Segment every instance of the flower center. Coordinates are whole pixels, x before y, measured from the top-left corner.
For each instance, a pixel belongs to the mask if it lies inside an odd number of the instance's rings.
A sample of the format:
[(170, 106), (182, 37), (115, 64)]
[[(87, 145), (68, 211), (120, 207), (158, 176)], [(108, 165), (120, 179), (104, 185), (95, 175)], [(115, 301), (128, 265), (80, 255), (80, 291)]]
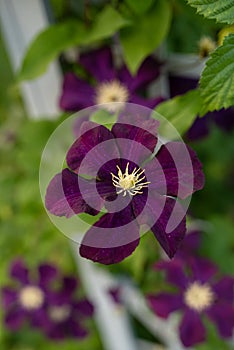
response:
[(44, 293), (39, 287), (33, 286), (25, 286), (21, 291), (19, 295), (19, 299), (22, 306), (26, 309), (30, 310), (34, 310), (39, 308), (43, 305), (44, 299)]
[(71, 312), (71, 307), (68, 305), (64, 305), (60, 306), (56, 306), (50, 307), (49, 314), (52, 321), (57, 322), (62, 322), (64, 321), (70, 316)]
[(194, 282), (189, 286), (184, 295), (184, 300), (186, 305), (191, 308), (195, 310), (200, 312), (212, 305), (212, 304), (214, 300), (214, 294), (210, 286), (206, 284), (203, 284), (203, 285), (198, 282)]
[(214, 51), (216, 47), (216, 43), (209, 37), (205, 36), (203, 36), (200, 40), (198, 44), (199, 48), (199, 54), (201, 58), (207, 57), (210, 53)]
[[(115, 112), (122, 108), (124, 104), (128, 101), (129, 93), (127, 89), (123, 84), (116, 80), (111, 81), (102, 83), (97, 87), (96, 94), (96, 102), (97, 104), (101, 104), (112, 103), (105, 108), (111, 112)], [(117, 104), (113, 103), (115, 102), (120, 102)]]
[(116, 175), (112, 173), (111, 172), (112, 177), (112, 181), (113, 185), (117, 188), (117, 194), (123, 193), (123, 197), (124, 196), (128, 193), (133, 196), (137, 194), (141, 194), (143, 193), (142, 188), (146, 188), (150, 182), (144, 182), (146, 176), (144, 175), (143, 174), (145, 170), (140, 168), (134, 168), (133, 172), (129, 175), (129, 162), (128, 162), (124, 173), (123, 173), (118, 165), (117, 164), (118, 174)]

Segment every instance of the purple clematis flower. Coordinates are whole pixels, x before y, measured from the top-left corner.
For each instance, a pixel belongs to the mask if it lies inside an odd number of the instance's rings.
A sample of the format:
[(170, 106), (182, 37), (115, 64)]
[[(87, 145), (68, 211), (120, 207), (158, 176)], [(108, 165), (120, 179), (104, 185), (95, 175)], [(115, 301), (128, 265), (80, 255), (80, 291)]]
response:
[[(194, 192), (202, 188), (204, 184), (204, 176), (201, 164), (194, 151), (181, 142), (169, 142), (161, 147), (155, 156), (155, 148), (158, 143), (157, 132), (159, 122), (152, 119), (140, 121), (141, 128), (127, 122), (115, 123), (110, 130), (103, 126), (92, 122), (86, 122), (82, 124), (81, 136), (76, 140), (68, 151), (66, 159), (68, 167), (52, 179), (47, 189), (45, 204), (49, 212), (57, 216), (64, 216), (68, 218), (78, 213), (98, 214), (105, 205), (106, 212), (101, 217), (87, 232), (83, 238), (79, 251), (82, 256), (93, 261), (108, 264), (118, 263), (131, 254), (139, 244), (140, 236), (140, 228), (147, 226), (146, 231), (151, 230), (169, 257), (174, 255), (184, 237), (186, 229), (186, 212), (182, 205), (184, 200)], [(81, 176), (86, 174), (86, 178)]]
[(77, 299), (75, 293), (77, 289), (77, 280), (72, 277), (64, 277), (63, 279), (62, 288), (57, 292), (52, 291), (47, 295), (47, 299), (48, 305), (44, 313), (44, 315), (40, 325), (44, 332), (49, 338), (58, 340), (70, 337), (75, 338), (83, 338), (87, 336), (88, 332), (83, 323), (85, 319), (92, 316), (94, 309), (91, 303), (86, 299)]
[(14, 280), (18, 282), (18, 286), (16, 288), (12, 287), (5, 287), (2, 289), (3, 305), (6, 311), (5, 316), (5, 323), (7, 327), (13, 330), (18, 330), (23, 324), (25, 320), (28, 320), (32, 326), (36, 325), (40, 319), (46, 303), (46, 296), (49, 290), (51, 281), (57, 276), (57, 271), (53, 266), (46, 264), (40, 265), (38, 268), (38, 280), (31, 280), (28, 269), (22, 260), (17, 260), (12, 263), (10, 271), (10, 275)]
[[(216, 277), (217, 271), (217, 267), (213, 265), (210, 261), (200, 258), (190, 260), (190, 264), (186, 264), (180, 259), (175, 259), (170, 262), (162, 261), (156, 264), (156, 268), (166, 272), (167, 281), (178, 288), (178, 293), (161, 293), (154, 295), (148, 295), (148, 301), (150, 306), (155, 313), (162, 318), (166, 318), (172, 313), (179, 310), (182, 312), (182, 318), (179, 327), (179, 332), (181, 340), (185, 347), (189, 347), (204, 341), (206, 338), (206, 331), (202, 321), (205, 316), (216, 325), (218, 331), (221, 337), (228, 338), (232, 336), (234, 324), (234, 309), (233, 305), (234, 289), (234, 278), (230, 276), (225, 276), (220, 279)], [(191, 273), (188, 275), (188, 267)]]
[[(77, 284), (76, 278), (70, 277), (61, 277), (57, 269), (53, 266), (49, 264), (43, 264), (38, 267), (37, 275), (37, 279), (32, 279), (30, 275), (31, 271), (26, 266), (22, 260), (18, 259), (12, 263), (10, 271), (11, 277), (17, 282), (17, 286), (11, 287), (6, 286), (2, 288), (2, 300), (5, 311), (5, 323), (6, 327), (14, 331), (19, 330), (26, 320), (32, 327), (39, 328), (47, 335), (52, 338), (60, 339), (69, 336), (79, 337), (81, 338), (87, 335), (87, 332), (81, 323), (84, 318), (92, 315), (93, 311), (92, 305), (85, 299), (77, 300), (74, 294)], [(55, 289), (54, 284), (59, 283), (59, 289)]]
[[(95, 81), (93, 85), (71, 72), (65, 74), (62, 92), (60, 99), (60, 108), (66, 111), (78, 111), (93, 105), (115, 102), (122, 104), (129, 102), (153, 108), (163, 100), (159, 97), (152, 99), (147, 99), (142, 96), (142, 93), (149, 84), (159, 76), (159, 64), (154, 58), (150, 57), (145, 60), (139, 69), (135, 77), (132, 76), (125, 65), (119, 68), (115, 68), (111, 51), (109, 47), (103, 47), (80, 55), (79, 62)], [(109, 111), (115, 111), (117, 104), (115, 105)]]

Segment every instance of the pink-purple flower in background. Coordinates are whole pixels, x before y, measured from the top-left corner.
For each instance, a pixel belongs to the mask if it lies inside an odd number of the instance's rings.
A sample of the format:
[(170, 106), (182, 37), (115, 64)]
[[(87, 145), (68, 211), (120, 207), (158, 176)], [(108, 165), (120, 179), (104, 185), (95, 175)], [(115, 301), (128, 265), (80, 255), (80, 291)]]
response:
[(89, 333), (83, 323), (87, 317), (91, 317), (93, 313), (93, 306), (87, 299), (77, 297), (76, 293), (77, 287), (77, 282), (76, 278), (68, 276), (62, 276), (56, 267), (50, 264), (40, 264), (36, 270), (29, 269), (26, 265), (23, 260), (19, 259), (11, 263), (10, 274), (12, 281), (11, 285), (2, 288), (2, 301), (4, 312), (4, 322), (7, 328), (13, 331), (20, 330), (25, 323), (40, 330), (50, 338), (57, 339), (62, 339), (68, 337), (84, 338)]
[[(72, 72), (65, 73), (62, 91), (60, 99), (60, 108), (66, 111), (78, 111), (90, 106), (98, 104), (102, 104), (116, 102), (123, 104), (129, 102), (152, 108), (162, 101), (161, 97), (149, 98), (144, 97), (146, 87), (158, 77), (160, 72), (160, 66), (156, 59), (150, 57), (145, 60), (137, 72), (136, 76), (132, 76), (125, 65), (118, 68), (115, 67), (112, 53), (110, 47), (104, 47), (85, 53), (81, 54), (79, 58), (79, 63), (86, 71), (90, 76), (92, 81), (84, 80)], [(117, 104), (113, 105), (114, 110)]]
[(148, 301), (150, 306), (155, 313), (162, 318), (167, 318), (172, 312), (179, 311), (183, 314), (179, 326), (179, 332), (181, 340), (185, 347), (190, 347), (206, 340), (206, 329), (203, 321), (206, 316), (217, 328), (219, 335), (224, 338), (229, 338), (232, 336), (234, 327), (234, 278), (230, 276), (225, 276), (219, 277), (217, 267), (207, 260), (203, 258), (193, 258), (186, 263), (181, 259), (175, 259), (169, 262), (165, 261), (158, 262), (155, 266), (156, 270), (161, 270), (165, 272), (167, 282), (177, 288), (177, 292), (164, 292), (148, 295)]

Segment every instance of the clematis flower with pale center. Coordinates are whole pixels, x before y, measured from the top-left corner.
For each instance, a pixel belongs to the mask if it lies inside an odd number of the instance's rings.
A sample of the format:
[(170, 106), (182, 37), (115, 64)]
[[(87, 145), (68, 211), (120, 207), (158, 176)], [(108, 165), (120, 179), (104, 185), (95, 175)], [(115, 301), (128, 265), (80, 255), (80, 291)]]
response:
[[(173, 257), (185, 235), (186, 227), (186, 212), (183, 206), (183, 201), (196, 191), (202, 188), (204, 184), (204, 176), (201, 164), (194, 151), (181, 142), (169, 142), (161, 146), (157, 136), (159, 121), (151, 119), (138, 121), (141, 127), (130, 124), (122, 118), (122, 122), (115, 123), (109, 131), (105, 126), (90, 122), (83, 122), (80, 136), (69, 149), (66, 157), (67, 167), (55, 176), (48, 185), (45, 201), (46, 208), (52, 215), (70, 217), (77, 214), (86, 213), (92, 215), (103, 214), (89, 229), (84, 236), (79, 249), (81, 256), (96, 262), (107, 264), (118, 263), (133, 253), (140, 241), (140, 230), (146, 227), (145, 231), (151, 230), (158, 241), (169, 257)], [(160, 149), (155, 154), (156, 144)]]
[(192, 258), (187, 264), (181, 259), (175, 259), (172, 261), (162, 261), (156, 264), (155, 269), (165, 271), (167, 282), (173, 286), (177, 287), (178, 291), (174, 293), (163, 292), (153, 295), (148, 295), (148, 301), (150, 306), (155, 313), (162, 318), (167, 318), (172, 312), (179, 311), (183, 314), (179, 327), (179, 332), (181, 340), (185, 347), (189, 347), (205, 341), (206, 337), (206, 330), (203, 321), (204, 317), (208, 317), (210, 321), (216, 325), (219, 335), (224, 338), (231, 338), (234, 327), (234, 278), (230, 276), (224, 276), (221, 278), (217, 277), (218, 268), (209, 261), (202, 258)]
[[(75, 293), (77, 286), (77, 279), (67, 276), (61, 277), (57, 268), (49, 264), (43, 264), (39, 266), (37, 271), (30, 271), (22, 260), (18, 259), (11, 264), (10, 274), (15, 283), (10, 286), (6, 286), (2, 288), (2, 298), (3, 308), (5, 312), (4, 321), (7, 328), (13, 331), (20, 330), (26, 321), (31, 326), (41, 330), (50, 338), (55, 339), (62, 339), (66, 337), (76, 337), (81, 338), (85, 337), (88, 333), (82, 323), (87, 317), (91, 317), (93, 313), (93, 307), (87, 299), (78, 299)], [(38, 276), (31, 277), (32, 272)], [(59, 288), (55, 288), (55, 284), (59, 285)]]
[(163, 100), (159, 96), (152, 99), (147, 99), (143, 97), (147, 86), (159, 76), (159, 64), (154, 58), (150, 57), (145, 60), (134, 77), (130, 73), (124, 64), (119, 68), (115, 67), (111, 50), (109, 47), (103, 47), (80, 55), (79, 63), (90, 75), (93, 79), (95, 83), (90, 83), (71, 72), (65, 73), (62, 91), (60, 99), (60, 108), (66, 111), (78, 111), (93, 105), (100, 104), (104, 104), (108, 103), (107, 108), (110, 112), (115, 112), (127, 102), (138, 104), (149, 108), (153, 108)]

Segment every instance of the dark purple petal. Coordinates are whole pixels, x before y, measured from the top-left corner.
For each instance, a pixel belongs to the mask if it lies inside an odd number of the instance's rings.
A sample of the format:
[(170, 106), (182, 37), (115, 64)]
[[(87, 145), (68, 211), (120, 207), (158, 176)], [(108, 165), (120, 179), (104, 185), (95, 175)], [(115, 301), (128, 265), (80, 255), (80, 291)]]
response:
[(175, 260), (169, 261), (161, 261), (156, 264), (154, 268), (165, 271), (166, 275), (166, 278), (167, 282), (176, 286), (180, 289), (185, 290), (187, 287), (189, 281), (185, 274), (183, 265), (182, 261), (174, 259)]
[[(67, 163), (69, 168), (76, 172), (79, 170), (81, 174), (84, 174), (96, 177), (98, 170), (106, 163), (111, 159), (118, 158), (119, 154), (115, 141), (114, 137), (110, 131), (106, 127), (90, 122), (84, 122), (82, 125), (81, 136), (73, 144), (69, 150), (67, 154)], [(106, 172), (110, 172), (112, 170), (107, 167)], [(82, 162), (85, 158), (85, 160), (83, 163)], [(82, 163), (82, 166), (80, 169), (81, 164)]]
[(139, 227), (131, 210), (131, 206), (129, 205), (121, 211), (110, 214), (104, 214), (88, 231), (83, 238), (80, 249), (80, 255), (95, 262), (98, 262), (107, 265), (117, 263), (133, 253), (139, 243)]
[(210, 130), (211, 118), (211, 113), (208, 113), (208, 114), (201, 118), (199, 117), (197, 117), (190, 129), (188, 131), (186, 135), (187, 135), (188, 140), (193, 141), (195, 141), (205, 137), (208, 136)]
[[(196, 154), (192, 149), (181, 142), (169, 142), (161, 147), (156, 157), (160, 164), (163, 170), (166, 179), (167, 187), (167, 194), (169, 195), (176, 196), (183, 199), (189, 196), (194, 192), (203, 188), (204, 184), (204, 174), (202, 170), (202, 165), (198, 158)], [(164, 187), (165, 180), (155, 176), (155, 180), (154, 187), (160, 193), (161, 187), (162, 182)]]
[(65, 329), (63, 324), (57, 323), (59, 324), (51, 324), (50, 327), (44, 329), (45, 332), (47, 336), (51, 339), (57, 340), (61, 340), (65, 338), (67, 336), (69, 336), (69, 333), (66, 333), (66, 329)]
[(56, 278), (58, 274), (58, 270), (55, 267), (48, 264), (41, 264), (38, 269), (39, 275), (39, 285), (44, 288), (47, 288), (49, 283)]
[(29, 271), (25, 264), (22, 260), (18, 259), (19, 260), (14, 261), (11, 266), (10, 273), (11, 277), (15, 278), (23, 284), (28, 284), (29, 282)]
[(212, 118), (219, 127), (223, 130), (227, 132), (229, 132), (233, 130), (234, 128), (234, 110), (233, 108), (229, 108), (227, 109), (222, 109), (219, 111), (212, 112)]
[(149, 295), (147, 298), (150, 306), (157, 315), (163, 318), (167, 318), (169, 315), (171, 313), (182, 308), (183, 306), (183, 301), (181, 295), (178, 295), (166, 293), (159, 293), (161, 294), (153, 295)]
[(160, 96), (153, 98), (144, 98), (140, 96), (135, 93), (132, 93), (129, 99), (129, 102), (142, 106), (146, 107), (150, 109), (154, 109), (156, 106), (162, 102), (166, 101), (165, 100), (164, 98)]
[(67, 325), (66, 325), (68, 329), (70, 334), (75, 337), (78, 338), (82, 339), (88, 335), (88, 333), (86, 329), (79, 323), (75, 320), (71, 318), (67, 323)]
[(181, 340), (185, 347), (189, 347), (202, 342), (206, 339), (206, 331), (204, 326), (201, 320), (201, 318), (200, 314), (191, 310), (186, 310), (181, 322), (179, 332), (180, 330), (180, 336)]
[(195, 258), (194, 256), (194, 258), (190, 260), (190, 264), (192, 271), (194, 280), (198, 280), (203, 283), (207, 282), (216, 274), (218, 270), (217, 266), (216, 266), (208, 260), (201, 258)]
[(115, 303), (120, 305), (122, 304), (121, 295), (120, 287), (114, 287), (108, 290), (108, 294), (112, 297), (112, 299)]
[(171, 76), (169, 77), (170, 87), (170, 96), (172, 97), (183, 94), (192, 89), (193, 89), (197, 88), (198, 82), (198, 78), (192, 78), (177, 76)]
[(113, 63), (111, 51), (109, 47), (103, 47), (96, 50), (91, 51), (80, 55), (79, 63), (87, 70), (88, 74), (89, 73), (94, 77), (95, 77), (98, 82), (102, 82), (110, 80), (113, 80), (115, 77), (115, 71)]
[(84, 299), (85, 300), (80, 301), (76, 303), (75, 302), (74, 308), (77, 312), (83, 316), (87, 317), (91, 317), (92, 316), (94, 311), (94, 307), (89, 301)]
[(65, 299), (67, 299), (69, 300), (74, 293), (78, 285), (77, 279), (73, 277), (69, 276), (65, 276), (63, 279), (63, 284), (61, 290), (61, 295), (63, 295)]
[(64, 78), (62, 93), (60, 99), (60, 109), (67, 111), (78, 111), (85, 108), (93, 105), (94, 103), (95, 92), (93, 87), (86, 82), (87, 81), (82, 80), (72, 73), (67, 73)]
[(145, 88), (146, 86), (158, 77), (160, 73), (159, 64), (153, 57), (148, 57), (142, 64), (139, 69), (136, 75), (137, 76), (132, 76), (126, 66), (123, 66), (120, 70), (118, 74), (120, 81), (125, 84), (130, 91), (130, 92)]
[(18, 298), (18, 292), (14, 290), (13, 289), (8, 287), (4, 287), (1, 292), (2, 296), (2, 303), (4, 308), (7, 308), (16, 302)]
[(186, 235), (184, 240), (183, 240), (179, 249), (176, 254), (176, 257), (186, 259), (194, 256), (198, 250), (199, 247), (201, 243), (201, 235), (200, 231), (191, 231)]
[(211, 321), (215, 323), (219, 332), (220, 335), (225, 338), (228, 338), (232, 336), (234, 328), (234, 311), (233, 304), (221, 302), (217, 302), (219, 303), (213, 305), (210, 309), (207, 310), (207, 314), (211, 320)]
[(96, 215), (101, 208), (103, 204), (103, 200), (98, 194), (96, 190), (96, 182), (79, 177), (68, 169), (64, 169), (61, 173), (57, 174), (51, 181), (48, 187), (45, 200), (45, 204), (48, 211), (53, 214), (57, 216), (63, 216), (70, 217), (76, 214), (80, 213), (85, 212), (91, 215)]
[[(148, 227), (153, 233), (158, 241), (169, 257), (173, 257), (175, 253), (179, 247), (185, 235), (186, 229), (186, 212), (179, 201), (173, 199), (168, 197), (159, 195), (154, 189), (152, 190), (149, 185), (147, 199), (148, 200), (144, 199), (144, 194), (135, 196), (132, 201), (132, 207), (138, 222), (142, 225), (147, 225)], [(140, 214), (138, 208), (144, 208)]]
[(217, 282), (212, 284), (212, 288), (218, 297), (219, 298), (229, 302), (232, 303), (234, 298), (234, 278), (229, 276), (225, 276)]
[[(116, 137), (116, 141), (120, 150), (121, 157), (125, 159), (135, 163), (139, 166), (141, 162), (142, 162), (151, 155), (154, 150), (157, 143), (157, 128), (159, 124), (152, 120), (146, 120), (142, 122), (141, 127), (135, 126), (131, 124), (126, 123), (115, 123), (111, 130), (115, 137)], [(151, 132), (148, 131), (150, 127), (153, 128)]]
[[(102, 167), (98, 173), (98, 177), (102, 178), (102, 180), (97, 182), (96, 184), (97, 190), (100, 195), (104, 200), (111, 201), (115, 199), (116, 199), (117, 195), (116, 193), (116, 189), (113, 185), (112, 181), (112, 177), (110, 173), (108, 174), (106, 174), (105, 170), (103, 173), (102, 169)], [(116, 165), (113, 164), (113, 171), (111, 172), (115, 173), (116, 169)], [(114, 162), (113, 162), (113, 163), (117, 164)]]
[(156, 222), (151, 228), (151, 229), (155, 236), (158, 241), (168, 256), (171, 258), (174, 256), (184, 238), (186, 230), (186, 218), (184, 210), (178, 202), (171, 198), (167, 198), (164, 207), (163, 211), (160, 216)]
[(26, 314), (25, 313), (21, 308), (15, 308), (6, 313), (4, 321), (7, 328), (11, 329), (12, 330), (18, 330), (23, 324), (25, 317)]
[[(44, 307), (37, 309), (33, 311), (30, 315), (31, 321), (31, 325), (34, 327), (39, 327), (43, 329), (48, 328), (51, 326), (51, 322), (48, 316), (48, 310)], [(50, 299), (46, 300), (49, 301), (49, 300)], [(47, 294), (46, 297), (47, 299)]]

